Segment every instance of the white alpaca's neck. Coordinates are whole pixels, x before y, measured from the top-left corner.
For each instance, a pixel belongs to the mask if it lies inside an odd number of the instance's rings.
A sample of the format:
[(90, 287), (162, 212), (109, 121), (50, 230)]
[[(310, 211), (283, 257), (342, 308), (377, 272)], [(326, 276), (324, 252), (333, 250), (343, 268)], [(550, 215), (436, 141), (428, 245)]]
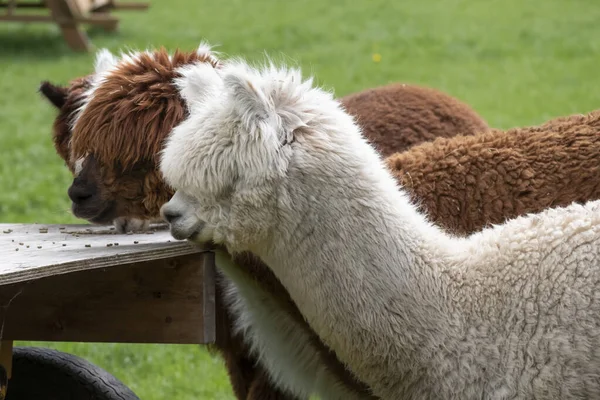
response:
[[(285, 286), (309, 323), (318, 334), (365, 383), (386, 382), (386, 371), (393, 371), (398, 382), (387, 382), (393, 386), (400, 384), (411, 385), (411, 380), (423, 380), (422, 376), (411, 375), (425, 364), (435, 361), (434, 349), (439, 349), (443, 342), (454, 335), (452, 308), (449, 304), (443, 277), (436, 264), (449, 252), (452, 239), (426, 221), (385, 169), (375, 151), (362, 140), (350, 146), (351, 153), (301, 153), (303, 169), (290, 168), (289, 185), (283, 190), (280, 213), (282, 220), (268, 248), (254, 250), (272, 269)], [(306, 166), (311, 163), (322, 167), (307, 171)], [(389, 365), (393, 360), (402, 360), (400, 365)]]

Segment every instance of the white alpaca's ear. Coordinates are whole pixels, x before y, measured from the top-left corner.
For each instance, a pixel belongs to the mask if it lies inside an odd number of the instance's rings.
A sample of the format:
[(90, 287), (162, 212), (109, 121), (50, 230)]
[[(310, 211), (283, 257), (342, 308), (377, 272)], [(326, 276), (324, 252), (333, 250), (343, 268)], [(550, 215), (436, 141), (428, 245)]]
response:
[(277, 116), (281, 124), (274, 126), (274, 130), (281, 144), (293, 143), (296, 130), (307, 127), (312, 116), (304, 111), (300, 105), (304, 94), (310, 90), (312, 83), (312, 78), (303, 82), (300, 70), (283, 68), (279, 69), (273, 65), (262, 71), (255, 70), (241, 61), (227, 62), (221, 73), (223, 77), (224, 87), (228, 94), (228, 100), (231, 101), (242, 122), (251, 131), (261, 127), (263, 122), (274, 122), (270, 117)]
[(210, 99), (210, 95), (215, 94), (222, 85), (222, 81), (212, 65), (208, 63), (195, 63), (179, 68), (177, 71), (180, 76), (174, 79), (175, 86), (178, 88), (181, 95), (188, 105)]
[(104, 48), (99, 50), (96, 54), (95, 60), (94, 67), (96, 73), (101, 73), (105, 72), (111, 68), (118, 64), (118, 58), (113, 55), (108, 49)]
[(233, 103), (236, 109), (240, 114), (241, 120), (247, 124), (259, 122), (268, 118), (273, 109), (271, 101), (265, 94), (261, 85), (261, 78), (257, 73), (253, 71), (245, 64), (241, 62), (234, 62), (225, 66), (222, 74), (224, 87), (228, 92)]
[(292, 143), (295, 139), (295, 135), (297, 132), (297, 130), (308, 127), (307, 123), (300, 118), (301, 117), (291, 112), (281, 111), (278, 113), (283, 123), (283, 128), (279, 135), (279, 139), (282, 144), (288, 144)]

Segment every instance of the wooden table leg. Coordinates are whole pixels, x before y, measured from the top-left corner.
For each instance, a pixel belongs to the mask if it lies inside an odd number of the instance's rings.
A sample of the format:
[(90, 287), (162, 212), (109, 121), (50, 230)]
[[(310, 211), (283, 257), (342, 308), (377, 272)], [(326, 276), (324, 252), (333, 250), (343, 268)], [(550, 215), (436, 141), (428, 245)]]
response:
[(75, 10), (71, 9), (70, 3), (63, 0), (46, 0), (46, 4), (51, 11), (53, 18), (58, 21), (63, 36), (69, 47), (76, 51), (89, 51), (91, 47), (88, 37), (79, 27), (75, 20)]
[(75, 24), (61, 24), (59, 26), (61, 30), (63, 36), (70, 48), (76, 51), (89, 51), (91, 47), (87, 35), (79, 29), (79, 27)]
[(203, 306), (204, 308), (203, 313), (204, 317), (203, 330), (204, 328), (203, 336), (205, 343), (214, 343), (217, 339), (217, 314), (216, 316), (215, 311), (217, 301), (216, 284), (215, 255), (213, 251), (210, 251), (202, 253), (203, 281)]

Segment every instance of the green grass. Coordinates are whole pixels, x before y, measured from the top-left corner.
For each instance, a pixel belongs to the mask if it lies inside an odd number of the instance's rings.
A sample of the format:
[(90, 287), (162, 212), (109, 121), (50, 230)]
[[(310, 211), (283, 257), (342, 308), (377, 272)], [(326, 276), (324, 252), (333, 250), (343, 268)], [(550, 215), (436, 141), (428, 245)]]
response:
[[(340, 95), (394, 81), (414, 82), (439, 88), (469, 103), (493, 126), (502, 128), (539, 123), (554, 116), (586, 112), (600, 107), (600, 40), (600, 8), (595, 0), (550, 0), (525, 2), (521, 0), (431, 0), (427, 1), (339, 0), (329, 2), (318, 0), (276, 1), (242, 0), (217, 1), (197, 0), (154, 1), (150, 11), (121, 13), (122, 23), (119, 33), (107, 34), (95, 29), (89, 34), (95, 45), (116, 50), (124, 47), (143, 48), (163, 45), (170, 48), (192, 49), (203, 39), (220, 44), (219, 50), (229, 55), (238, 54), (259, 61), (265, 52), (300, 64), (307, 73), (314, 73), (320, 83), (333, 88)], [(65, 192), (71, 178), (53, 149), (50, 138), (53, 109), (40, 99), (35, 89), (42, 79), (65, 83), (73, 77), (90, 72), (94, 55), (71, 53), (53, 26), (41, 25), (0, 24), (0, 204), (0, 222), (76, 222), (68, 213), (69, 203)], [(142, 399), (228, 399), (232, 397), (221, 362), (197, 346), (121, 345), (98, 344), (43, 344), (80, 355), (105, 368), (131, 386)], [(381, 62), (373, 62), (373, 53), (381, 54)]]

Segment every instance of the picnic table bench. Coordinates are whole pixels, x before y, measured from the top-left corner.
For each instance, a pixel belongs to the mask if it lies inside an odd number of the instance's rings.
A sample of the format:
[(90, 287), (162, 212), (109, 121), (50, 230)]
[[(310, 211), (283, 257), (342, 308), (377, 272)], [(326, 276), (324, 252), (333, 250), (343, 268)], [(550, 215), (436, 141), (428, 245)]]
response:
[[(217, 334), (217, 316), (215, 312), (215, 282), (214, 253), (186, 241), (175, 241), (165, 225), (153, 225), (147, 233), (119, 234), (111, 227), (87, 225), (0, 224), (0, 380), (3, 372), (11, 379), (12, 342), (16, 340), (49, 341), (205, 344), (214, 342)], [(0, 382), (0, 399), (6, 390), (6, 382)], [(8, 382), (8, 394), (12, 386)]]
[[(88, 37), (80, 28), (80, 24), (87, 24), (98, 25), (109, 31), (116, 31), (119, 22), (118, 18), (110, 14), (110, 10), (144, 10), (149, 7), (149, 3), (137, 2), (125, 3), (112, 0), (37, 0), (33, 1), (19, 0), (0, 0), (0, 7), (6, 10), (4, 15), (0, 14), (0, 21), (19, 22), (44, 22), (56, 23), (59, 27), (66, 42), (75, 51), (89, 51), (91, 47)], [(36, 10), (34, 9), (50, 11), (43, 14), (33, 14), (29, 12), (18, 12), (25, 10)]]

